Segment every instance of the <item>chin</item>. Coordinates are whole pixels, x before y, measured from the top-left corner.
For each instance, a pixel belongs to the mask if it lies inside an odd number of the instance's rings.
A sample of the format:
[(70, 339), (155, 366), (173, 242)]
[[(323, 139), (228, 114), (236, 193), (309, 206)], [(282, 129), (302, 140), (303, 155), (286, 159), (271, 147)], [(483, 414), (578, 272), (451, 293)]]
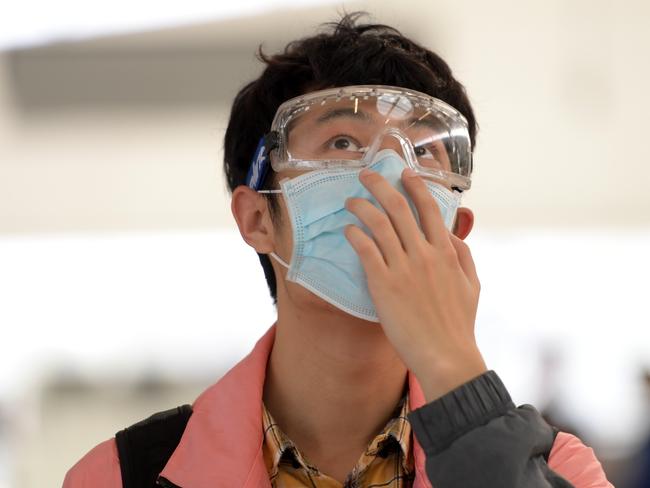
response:
[(311, 294), (313, 298), (313, 302), (312, 306), (317, 307), (321, 310), (325, 311), (329, 314), (331, 314), (333, 318), (339, 318), (344, 321), (357, 323), (361, 326), (380, 326), (379, 322), (370, 321), (362, 318), (357, 317), (344, 311), (315, 295)]
[(369, 321), (350, 314), (332, 304), (305, 288), (298, 284), (292, 284), (290, 292), (292, 302), (298, 305), (300, 309), (313, 313), (325, 314), (329, 315), (334, 319), (339, 319), (342, 321), (357, 323), (361, 326), (380, 326), (380, 322)]

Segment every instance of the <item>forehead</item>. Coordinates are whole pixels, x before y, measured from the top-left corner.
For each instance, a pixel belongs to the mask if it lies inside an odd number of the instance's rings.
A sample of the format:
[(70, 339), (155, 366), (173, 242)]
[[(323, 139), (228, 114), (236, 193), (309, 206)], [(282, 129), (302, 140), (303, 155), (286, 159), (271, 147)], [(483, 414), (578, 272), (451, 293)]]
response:
[(338, 99), (326, 99), (304, 106), (292, 116), (287, 126), (289, 131), (300, 125), (307, 126), (311, 129), (336, 124), (348, 124), (380, 126), (387, 125), (403, 128), (418, 127), (434, 128), (438, 130), (443, 129), (446, 125), (441, 115), (430, 105), (420, 104), (402, 96), (393, 96), (363, 97), (349, 96)]

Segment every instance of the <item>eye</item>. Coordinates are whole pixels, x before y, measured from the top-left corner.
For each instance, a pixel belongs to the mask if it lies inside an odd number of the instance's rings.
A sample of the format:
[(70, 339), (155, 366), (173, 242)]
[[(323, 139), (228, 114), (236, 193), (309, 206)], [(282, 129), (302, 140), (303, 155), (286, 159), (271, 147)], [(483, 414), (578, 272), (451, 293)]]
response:
[(415, 153), (418, 158), (433, 159), (437, 159), (436, 154), (437, 156), (437, 149), (434, 147), (432, 151), (427, 148), (428, 147), (422, 146), (417, 146), (419, 147), (415, 147)]
[(347, 151), (360, 151), (362, 147), (355, 139), (349, 136), (342, 135), (338, 135), (330, 139), (326, 144), (327, 148), (331, 149)]

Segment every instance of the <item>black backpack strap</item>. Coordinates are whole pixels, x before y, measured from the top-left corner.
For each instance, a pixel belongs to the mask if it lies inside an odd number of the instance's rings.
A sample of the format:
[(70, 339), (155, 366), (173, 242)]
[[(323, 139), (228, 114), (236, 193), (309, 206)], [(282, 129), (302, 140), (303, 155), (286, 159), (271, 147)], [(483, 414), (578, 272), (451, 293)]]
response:
[(155, 481), (179, 443), (188, 421), (192, 413), (192, 405), (186, 404), (175, 408), (157, 413), (116, 433), (115, 437), (119, 456), (123, 488), (153, 488), (157, 486)]

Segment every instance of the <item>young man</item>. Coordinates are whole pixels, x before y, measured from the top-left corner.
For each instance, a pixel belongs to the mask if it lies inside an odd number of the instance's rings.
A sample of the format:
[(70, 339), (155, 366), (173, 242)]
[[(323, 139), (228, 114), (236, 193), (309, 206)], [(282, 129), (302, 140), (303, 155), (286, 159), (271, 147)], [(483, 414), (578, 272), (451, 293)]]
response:
[[(260, 58), (268, 65), (262, 75), (238, 92), (225, 139), (225, 171), (232, 194), (232, 211), (244, 240), (258, 252), (277, 310), (278, 320), (259, 341), (252, 352), (193, 403), (190, 419), (177, 430), (180, 441), (158, 429), (155, 437), (131, 430), (94, 448), (67, 473), (64, 488), (96, 487), (117, 488), (138, 477), (144, 463), (131, 460), (167, 446), (149, 469), (146, 483), (185, 488), (296, 486), (345, 487), (604, 487), (611, 487), (592, 451), (570, 434), (558, 433), (529, 405), (516, 408), (495, 371), (488, 371), (473, 335), (480, 285), (466, 239), (474, 224), (471, 210), (459, 206), (462, 193), (470, 188), (476, 122), (465, 91), (442, 59), (385, 25), (357, 25), (358, 15), (349, 15), (327, 32), (289, 44), (282, 54)], [(136, 458), (126, 456), (123, 438), (136, 451)], [(153, 417), (148, 425), (161, 425), (161, 417)], [(137, 436), (148, 440), (135, 448)]]

